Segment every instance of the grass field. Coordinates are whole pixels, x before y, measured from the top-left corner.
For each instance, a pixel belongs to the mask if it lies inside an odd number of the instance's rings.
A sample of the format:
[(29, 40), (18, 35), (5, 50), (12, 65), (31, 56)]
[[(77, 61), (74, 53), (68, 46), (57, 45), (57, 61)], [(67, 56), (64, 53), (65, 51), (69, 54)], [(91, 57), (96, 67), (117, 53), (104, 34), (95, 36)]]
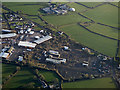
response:
[(87, 19), (82, 17), (76, 13), (69, 13), (72, 15), (58, 15), (60, 16), (54, 15), (44, 16), (43, 19), (47, 21), (49, 21), (47, 22), (56, 26), (58, 26), (68, 24), (80, 22), (85, 22), (90, 20)]
[(116, 88), (116, 87), (113, 82), (111, 78), (102, 78), (100, 79), (96, 79), (90, 80), (80, 81), (67, 83), (63, 83), (63, 88)]
[(2, 65), (2, 79), (3, 81), (11, 74), (16, 70), (16, 66), (15, 65), (3, 64)]
[(29, 16), (25, 15), (25, 19), (26, 17), (28, 19), (41, 25), (45, 25), (44, 24), (42, 21), (42, 20), (39, 19), (38, 16)]
[(83, 6), (73, 2), (72, 3), (68, 3), (66, 4), (72, 8), (75, 8), (76, 10), (76, 12), (81, 12), (87, 9), (87, 8)]
[(87, 27), (89, 30), (90, 28), (90, 30), (103, 35), (117, 39), (118, 39), (118, 30), (113, 28), (108, 27), (101, 25), (94, 23), (96, 24), (93, 24)]
[(80, 3), (85, 5), (89, 7), (94, 7), (104, 2), (80, 2)]
[(83, 28), (76, 24), (70, 26), (66, 26), (66, 27), (59, 29), (61, 30), (68, 34), (71, 38), (80, 43), (99, 52), (109, 56), (115, 56), (117, 45), (117, 41), (106, 38), (95, 34), (91, 33)]
[(94, 21), (109, 25), (111, 26), (118, 27), (118, 8), (114, 6), (110, 5), (106, 4), (108, 5), (103, 5), (94, 9), (92, 9), (84, 13), (85, 15), (93, 19)]
[(57, 78), (58, 78), (59, 81), (60, 79), (56, 73), (49, 71), (40, 70), (39, 73), (40, 74), (41, 74), (46, 78), (44, 79), (48, 82), (54, 81), (56, 77)]
[(25, 14), (36, 15), (37, 15), (39, 11), (38, 12), (39, 8), (41, 8), (46, 6), (46, 3), (38, 2), (18, 2), (20, 3), (14, 2), (9, 2), (11, 3), (7, 2), (4, 2), (3, 5), (7, 6), (9, 8), (14, 11), (20, 11)]
[(24, 68), (22, 69), (13, 77), (7, 82), (8, 83), (3, 86), (6, 88), (17, 88), (24, 85), (29, 83), (33, 81), (33, 76), (34, 76), (28, 68)]

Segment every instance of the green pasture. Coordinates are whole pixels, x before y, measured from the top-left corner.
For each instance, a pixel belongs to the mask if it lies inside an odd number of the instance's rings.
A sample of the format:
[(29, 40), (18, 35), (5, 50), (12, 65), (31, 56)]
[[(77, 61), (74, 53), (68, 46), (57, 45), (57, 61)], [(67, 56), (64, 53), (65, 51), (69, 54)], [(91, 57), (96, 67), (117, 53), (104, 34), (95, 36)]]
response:
[(105, 26), (101, 25), (94, 23), (96, 24), (92, 24), (86, 28), (90, 29), (90, 30), (103, 35), (113, 38), (118, 39), (118, 30), (116, 29)]
[(87, 8), (83, 6), (73, 2), (69, 3), (67, 3), (68, 6), (72, 8), (75, 8), (76, 12), (82, 12), (86, 10)]
[(118, 27), (118, 8), (108, 4), (104, 5), (103, 5), (99, 7), (92, 9), (91, 9), (84, 13), (83, 14), (91, 18), (96, 22), (98, 22), (108, 25), (115, 27)]
[(69, 24), (80, 22), (84, 22), (89, 21), (88, 19), (84, 18), (76, 13), (72, 12), (74, 13), (70, 13), (66, 15), (60, 15), (56, 16), (58, 15), (53, 15), (43, 16), (42, 18), (49, 23), (54, 25), (57, 26)]
[(99, 79), (87, 80), (81, 81), (71, 82), (67, 83), (63, 83), (63, 89), (66, 88), (116, 88), (116, 87), (111, 78), (101, 78)]
[(55, 78), (58, 78), (59, 81), (60, 79), (57, 74), (51, 71), (49, 71), (39, 70), (39, 75), (42, 74), (47, 82), (51, 82), (55, 80)]
[(25, 85), (26, 84), (27, 84), (33, 81), (33, 76), (34, 76), (31, 71), (27, 68), (22, 68), (21, 70), (17, 72), (17, 74), (8, 81), (7, 84), (4, 85), (4, 88), (17, 88)]
[(66, 27), (59, 29), (69, 35), (70, 37), (71, 38), (76, 41), (84, 45), (97, 51), (106, 55), (111, 56), (115, 56), (117, 45), (117, 41), (103, 37), (95, 34), (91, 33), (85, 29), (76, 24), (70, 26), (66, 26)]
[(104, 3), (102, 2), (78, 2), (85, 5), (89, 7), (94, 7), (98, 5)]
[(25, 14), (36, 15), (37, 15), (39, 11), (38, 12), (39, 9), (47, 6), (48, 5), (44, 2), (45, 3), (41, 2), (5, 2), (2, 4), (14, 11), (19, 11), (20, 13), (20, 11)]
[(2, 81), (3, 81), (11, 74), (16, 70), (16, 66), (14, 65), (6, 64), (2, 64)]

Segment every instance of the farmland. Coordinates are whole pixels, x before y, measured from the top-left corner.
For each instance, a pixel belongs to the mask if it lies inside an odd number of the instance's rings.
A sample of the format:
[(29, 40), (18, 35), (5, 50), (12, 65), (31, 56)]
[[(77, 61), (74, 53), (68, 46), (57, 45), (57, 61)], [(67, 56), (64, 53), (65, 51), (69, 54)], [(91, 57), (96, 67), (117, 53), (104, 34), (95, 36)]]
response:
[[(63, 88), (116, 88), (111, 78), (112, 74), (113, 65), (110, 63), (114, 62), (112, 57), (115, 57), (118, 46), (118, 40), (117, 42), (118, 36), (118, 9), (115, 2), (111, 4), (107, 3), (103, 4), (102, 2), (77, 2), (79, 3), (73, 2), (66, 2), (65, 4), (72, 7), (64, 14), (56, 14), (56, 12), (48, 13), (44, 13), (46, 12), (39, 8), (49, 7), (47, 6), (51, 3), (33, 2), (26, 2), (16, 3), (18, 2), (11, 3), (7, 2), (2, 4), (6, 6), (3, 10), (6, 17), (10, 16), (13, 17), (18, 14), (22, 20), (18, 19), (18, 21), (13, 19), (12, 21), (6, 19), (4, 22), (6, 26), (10, 24), (11, 29), (15, 30), (18, 37), (24, 36), (23, 40), (18, 38), (10, 39), (11, 42), (7, 44), (16, 48), (12, 53), (16, 53), (15, 58), (11, 60), (16, 64), (20, 65), (20, 70), (17, 70), (16, 66), (8, 64), (3, 64), (3, 81), (5, 81), (3, 87), (6, 88), (14, 88), (23, 87), (28, 84), (32, 83), (33, 86), (40, 87), (44, 87), (43, 82), (45, 81), (46, 84), (54, 84), (56, 78), (59, 82), (63, 80)], [(41, 44), (36, 44), (37, 46), (33, 49), (25, 47), (18, 48), (18, 41), (27, 41), (35, 44), (34, 39), (36, 39), (36, 35), (38, 35), (37, 37), (43, 38), (48, 35), (52, 37), (52, 39)], [(58, 64), (51, 62), (46, 62), (46, 58), (55, 58), (50, 54), (49, 50), (58, 51), (61, 56), (56, 58), (62, 58), (67, 61), (64, 62), (66, 63)], [(20, 28), (19, 31), (24, 31), (24, 33), (18, 32), (15, 27), (24, 27), (25, 25), (26, 29)], [(30, 35), (29, 31), (25, 32), (25, 31), (31, 29), (35, 34)], [(23, 62), (18, 61), (19, 55), (23, 57)], [(56, 3), (53, 2), (56, 6), (64, 3), (60, 2)], [(59, 76), (54, 72), (50, 70), (58, 71)], [(64, 50), (65, 45), (70, 50)], [(92, 78), (97, 78), (99, 79), (85, 80), (83, 79), (90, 79)], [(70, 10), (71, 8), (75, 8), (75, 11)], [(14, 23), (19, 23), (19, 24), (14, 26)], [(9, 12), (9, 9), (11, 9), (13, 12)], [(16, 42), (16, 45), (10, 44)], [(16, 73), (14, 75), (13, 73), (16, 69)], [(78, 79), (82, 80), (84, 81), (76, 81)], [(9, 8), (7, 11), (5, 8)], [(55, 10), (50, 8), (50, 10)], [(28, 29), (28, 24), (30, 24)], [(88, 65), (84, 65), (84, 63), (87, 64)], [(14, 13), (14, 12), (18, 12), (19, 13)], [(60, 78), (65, 78), (65, 80), (63, 79)], [(4, 40), (7, 41), (7, 39)], [(120, 56), (120, 50), (119, 53)], [(70, 82), (74, 81), (76, 82)], [(7, 28), (2, 28), (5, 29)]]
[[(2, 4), (4, 4), (4, 5), (8, 7), (14, 11), (20, 11), (25, 14), (36, 15), (38, 14), (38, 9), (46, 6), (46, 4), (45, 3), (35, 2), (28, 2), (30, 3), (25, 2), (21, 2), (18, 4), (17, 2), (13, 2), (11, 3), (7, 2)], [(33, 9), (33, 7), (34, 7), (34, 8)]]
[(33, 75), (30, 71), (30, 70), (26, 68), (22, 68), (18, 73), (7, 82), (8, 83), (3, 86), (6, 88), (16, 88), (24, 85), (29, 83), (33, 81)]
[(87, 80), (83, 81), (79, 81), (67, 83), (63, 83), (63, 88), (115, 88), (115, 86), (111, 78), (101, 78), (101, 79)]
[(16, 66), (14, 65), (2, 64), (2, 71), (3, 75), (2, 73), (2, 79), (3, 81), (11, 74), (16, 70)]
[(113, 56), (114, 56), (116, 52), (116, 48), (114, 47), (117, 47), (117, 41), (106, 38), (95, 34), (91, 33), (83, 28), (76, 24), (73, 25), (64, 27), (65, 28), (61, 28), (62, 31), (68, 34), (71, 38), (80, 43), (86, 46), (88, 46), (93, 49), (98, 51), (106, 55)]
[(107, 5), (103, 5), (99, 7), (92, 9), (84, 13), (85, 15), (91, 18), (97, 22), (98, 22), (109, 25), (114, 27), (118, 27), (118, 8), (111, 5), (105, 4)]
[(117, 39), (118, 39), (118, 30), (113, 28), (108, 27), (101, 25), (97, 24), (93, 24), (87, 27), (87, 28), (97, 33), (110, 37)]
[(41, 74), (46, 78), (44, 79), (48, 82), (51, 82), (55, 80), (55, 78), (58, 78), (59, 81), (60, 79), (57, 75), (56, 73), (49, 71), (40, 70), (39, 73), (40, 74)]
[(64, 16), (60, 15), (60, 16), (55, 15), (43, 16), (43, 19), (49, 23), (54, 25), (57, 26), (68, 24), (70, 24), (80, 22), (85, 22), (90, 20), (87, 19), (82, 17), (75, 13), (71, 13), (68, 15), (62, 15)]

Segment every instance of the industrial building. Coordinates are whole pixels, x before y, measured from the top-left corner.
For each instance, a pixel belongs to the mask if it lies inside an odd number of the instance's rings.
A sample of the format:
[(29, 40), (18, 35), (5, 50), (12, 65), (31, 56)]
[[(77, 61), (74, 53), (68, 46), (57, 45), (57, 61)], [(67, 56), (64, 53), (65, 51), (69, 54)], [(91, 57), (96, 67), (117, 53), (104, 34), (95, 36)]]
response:
[(44, 38), (38, 38), (40, 39), (33, 41), (38, 44), (39, 44), (48, 40), (52, 38), (52, 37), (48, 35), (46, 36), (42, 37)]
[(66, 59), (60, 58), (46, 58), (47, 63), (48, 62), (51, 62), (55, 64), (57, 64), (66, 63)]
[(18, 44), (18, 46), (28, 47), (31, 48), (35, 48), (35, 47), (37, 44), (26, 41), (20, 41)]
[(0, 34), (0, 38), (8, 38), (17, 36), (17, 34), (15, 33), (9, 33), (7, 34)]

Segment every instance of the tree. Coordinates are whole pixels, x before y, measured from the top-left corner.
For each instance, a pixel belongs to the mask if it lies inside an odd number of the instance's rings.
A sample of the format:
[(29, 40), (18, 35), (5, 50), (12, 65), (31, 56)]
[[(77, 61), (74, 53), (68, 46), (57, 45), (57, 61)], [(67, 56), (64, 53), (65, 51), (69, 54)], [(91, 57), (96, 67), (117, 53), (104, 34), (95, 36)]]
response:
[(32, 79), (37, 80), (37, 77), (35, 76), (32, 77), (34, 78)]
[(21, 69), (18, 65), (16, 68), (17, 71)]
[(35, 69), (35, 73), (38, 75), (39, 72), (38, 69)]
[(58, 78), (55, 78), (54, 83), (55, 85), (59, 83), (59, 82)]
[(41, 80), (45, 80), (45, 78), (41, 73), (40, 76), (39, 76)]

